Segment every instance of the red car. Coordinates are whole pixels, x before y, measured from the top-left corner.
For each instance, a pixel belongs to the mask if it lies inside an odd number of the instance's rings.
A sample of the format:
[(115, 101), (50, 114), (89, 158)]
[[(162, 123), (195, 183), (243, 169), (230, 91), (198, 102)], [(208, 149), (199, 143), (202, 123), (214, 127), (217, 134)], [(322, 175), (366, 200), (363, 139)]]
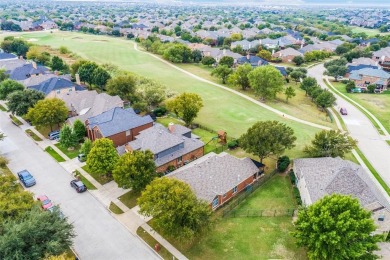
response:
[(41, 207), (45, 210), (46, 210), (51, 207), (53, 206), (53, 205), (50, 199), (45, 195), (41, 195), (37, 197), (37, 201), (38, 199), (41, 203)]

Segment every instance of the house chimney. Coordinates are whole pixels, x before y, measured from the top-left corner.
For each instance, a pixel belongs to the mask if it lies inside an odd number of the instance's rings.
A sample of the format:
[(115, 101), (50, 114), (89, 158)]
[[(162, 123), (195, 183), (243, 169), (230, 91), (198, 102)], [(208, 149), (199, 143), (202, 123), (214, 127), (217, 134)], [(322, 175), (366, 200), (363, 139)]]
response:
[(55, 69), (54, 74), (58, 76), (59, 74), (60, 73), (56, 70)]
[(32, 64), (33, 68), (36, 69), (37, 69), (37, 65), (36, 62), (33, 61)]
[(22, 55), (20, 56), (19, 57), (20, 60), (24, 60), (23, 56)]
[(76, 82), (77, 85), (81, 85), (80, 78), (79, 74), (77, 74), (79, 73), (75, 74)]
[(170, 133), (174, 133), (175, 128), (175, 124), (171, 122), (168, 124), (168, 129)]

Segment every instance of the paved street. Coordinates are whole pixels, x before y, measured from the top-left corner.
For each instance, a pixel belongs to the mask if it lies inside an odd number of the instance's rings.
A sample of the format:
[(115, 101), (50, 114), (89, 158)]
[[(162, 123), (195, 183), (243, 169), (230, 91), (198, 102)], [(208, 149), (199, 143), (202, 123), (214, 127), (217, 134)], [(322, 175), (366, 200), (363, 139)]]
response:
[[(342, 116), (345, 123), (351, 136), (358, 141), (358, 147), (381, 176), (388, 186), (390, 186), (390, 147), (369, 120), (359, 109), (338, 95), (335, 95), (337, 99), (337, 103), (336, 110), (339, 110), (342, 106), (346, 108), (348, 112), (348, 116)], [(323, 64), (312, 67), (308, 71), (309, 76), (316, 78), (321, 87), (328, 88), (322, 79), (324, 70)]]
[(69, 221), (74, 224), (77, 235), (74, 241), (74, 247), (81, 259), (106, 260), (111, 259), (115, 260), (124, 259), (159, 259), (150, 248), (133, 235), (112, 216), (104, 206), (100, 203), (88, 192), (78, 194), (70, 187), (69, 183), (72, 178), (69, 173), (62, 168), (51, 156), (47, 154), (19, 128), (10, 123), (7, 113), (0, 113), (0, 132), (4, 132), (7, 137), (0, 144), (0, 153), (10, 159), (9, 167), (14, 173), (27, 168), (37, 180), (37, 185), (28, 189), (36, 195), (45, 194), (56, 204), (60, 204), (62, 212), (69, 217)]

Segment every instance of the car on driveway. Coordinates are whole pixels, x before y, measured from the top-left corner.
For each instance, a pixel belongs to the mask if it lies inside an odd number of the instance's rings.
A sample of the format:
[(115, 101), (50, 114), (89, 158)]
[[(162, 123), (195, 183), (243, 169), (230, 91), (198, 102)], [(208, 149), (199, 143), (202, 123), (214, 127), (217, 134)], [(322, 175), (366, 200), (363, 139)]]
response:
[(71, 187), (73, 188), (79, 193), (83, 192), (87, 190), (87, 188), (83, 183), (82, 181), (76, 180), (72, 180), (70, 183)]
[(341, 108), (340, 111), (341, 114), (344, 115), (348, 115), (346, 108)]
[(37, 201), (38, 199), (41, 203), (41, 207), (45, 210), (49, 209), (49, 208), (53, 207), (53, 205), (50, 199), (45, 195), (41, 195), (37, 197)]
[(36, 180), (34, 178), (27, 170), (24, 170), (17, 173), (18, 177), (25, 187), (30, 187), (36, 184)]
[(51, 140), (54, 140), (59, 139), (60, 133), (60, 131), (56, 130), (57, 131), (53, 131), (48, 134), (48, 138)]

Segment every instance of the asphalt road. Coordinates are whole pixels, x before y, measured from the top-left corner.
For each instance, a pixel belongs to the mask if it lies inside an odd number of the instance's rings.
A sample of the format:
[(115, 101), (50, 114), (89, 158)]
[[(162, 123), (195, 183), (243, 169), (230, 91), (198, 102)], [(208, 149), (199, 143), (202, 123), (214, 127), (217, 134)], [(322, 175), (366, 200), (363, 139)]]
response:
[[(342, 117), (351, 136), (358, 141), (358, 147), (380, 175), (385, 182), (390, 186), (390, 147), (380, 135), (369, 119), (360, 110), (340, 96), (335, 95), (337, 99), (336, 102), (337, 104), (335, 108), (338, 110), (342, 107), (347, 108), (348, 115)], [(311, 67), (308, 71), (308, 75), (316, 78), (318, 83), (324, 88), (328, 88), (322, 79), (324, 70), (325, 70), (323, 64)]]
[(0, 154), (10, 159), (9, 168), (15, 173), (26, 168), (35, 178), (38, 184), (28, 189), (36, 195), (40, 195), (45, 194), (56, 204), (60, 205), (61, 209), (73, 224), (77, 235), (74, 240), (74, 248), (82, 260), (107, 260), (111, 259), (115, 260), (128, 259), (159, 259), (150, 248), (133, 235), (123, 226), (88, 192), (80, 194), (70, 187), (71, 175), (60, 166), (51, 156), (46, 153), (27, 136), (22, 130), (11, 123), (6, 113), (0, 112), (0, 132), (5, 133), (6, 137), (0, 144)]

